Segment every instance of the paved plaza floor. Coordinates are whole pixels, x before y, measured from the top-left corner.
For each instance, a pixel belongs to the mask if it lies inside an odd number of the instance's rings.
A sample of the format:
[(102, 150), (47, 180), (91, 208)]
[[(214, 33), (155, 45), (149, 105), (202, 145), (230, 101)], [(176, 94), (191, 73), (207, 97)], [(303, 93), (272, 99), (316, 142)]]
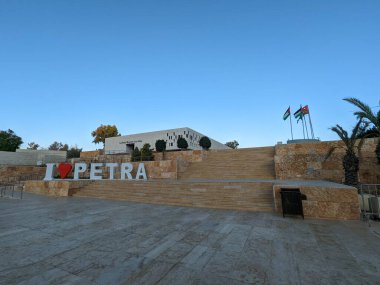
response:
[(380, 284), (380, 223), (373, 223), (372, 228), (362, 221), (326, 221), (297, 218), (284, 218), (273, 213), (255, 213), (142, 204), (117, 201), (70, 197), (66, 198), (50, 198), (26, 193), (23, 199), (0, 199), (0, 284), (182, 284), (345, 284)]

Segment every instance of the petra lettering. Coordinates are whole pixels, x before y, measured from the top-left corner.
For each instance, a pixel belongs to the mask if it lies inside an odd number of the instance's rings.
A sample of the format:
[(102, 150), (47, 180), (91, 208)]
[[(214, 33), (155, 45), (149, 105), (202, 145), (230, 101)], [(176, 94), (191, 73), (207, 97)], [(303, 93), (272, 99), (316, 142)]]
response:
[[(109, 177), (105, 179), (111, 180), (115, 180), (115, 170), (120, 169), (120, 180), (147, 180), (147, 177), (144, 163), (139, 163), (136, 173), (135, 177), (132, 176), (133, 164), (129, 163), (91, 163), (89, 170), (90, 176), (90, 180), (103, 180), (103, 171), (104, 167), (108, 168)], [(73, 169), (72, 165), (68, 163), (60, 163), (57, 169), (61, 179), (65, 179), (69, 175)], [(85, 173), (88, 169), (86, 163), (75, 163), (74, 167), (73, 176), (73, 180), (84, 179), (79, 177), (81, 173)], [(47, 181), (54, 180), (54, 172), (56, 164), (54, 163), (48, 163), (46, 168), (46, 172), (44, 180)]]

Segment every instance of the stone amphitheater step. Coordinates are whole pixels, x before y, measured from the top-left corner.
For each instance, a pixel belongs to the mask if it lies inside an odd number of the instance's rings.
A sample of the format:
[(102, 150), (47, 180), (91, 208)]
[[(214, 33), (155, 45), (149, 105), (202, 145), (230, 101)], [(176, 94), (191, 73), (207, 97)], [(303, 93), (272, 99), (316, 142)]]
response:
[(204, 161), (191, 163), (187, 169), (182, 173), (178, 174), (179, 179), (191, 179), (195, 178), (208, 179), (216, 179), (220, 178), (225, 179), (275, 179), (274, 159), (275, 151), (274, 147), (263, 147), (261, 148), (255, 148), (231, 150), (209, 151), (207, 157)]
[(228, 209), (254, 211), (273, 211), (273, 182), (227, 182), (221, 181), (211, 182), (155, 180), (134, 182), (136, 181), (104, 180), (106, 181), (96, 181), (80, 189), (74, 196), (125, 200), (137, 202), (183, 206)]

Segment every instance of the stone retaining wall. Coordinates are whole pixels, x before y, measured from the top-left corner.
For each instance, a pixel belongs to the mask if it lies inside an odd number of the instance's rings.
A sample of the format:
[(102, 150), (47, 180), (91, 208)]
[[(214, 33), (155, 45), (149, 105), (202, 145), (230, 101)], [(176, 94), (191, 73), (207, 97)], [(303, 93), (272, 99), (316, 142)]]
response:
[(310, 218), (326, 219), (349, 220), (358, 220), (360, 217), (360, 213), (357, 188), (346, 186), (336, 187), (332, 186), (302, 185), (288, 185), (290, 184), (282, 185), (277, 184), (273, 186), (273, 190), (275, 207), (275, 211), (282, 214), (281, 193), (280, 195), (281, 188), (298, 188), (302, 194), (306, 194), (306, 200), (302, 200), (304, 216)]
[(103, 155), (104, 153), (104, 152), (101, 148), (100, 150), (88, 151), (82, 151), (80, 154), (80, 158), (93, 158), (99, 155)]
[(28, 166), (0, 166), (0, 182), (6, 182), (10, 180), (14, 181), (14, 180), (23, 176), (34, 175), (43, 177), (45, 175), (46, 167)]
[[(324, 142), (303, 144), (298, 144), (276, 145), (275, 163), (276, 179), (283, 179), (316, 180), (324, 180), (333, 181), (338, 183), (342, 183), (344, 178), (344, 171), (342, 165), (342, 160), (345, 153), (344, 146), (341, 141)], [(375, 150), (378, 139), (373, 138), (371, 139), (366, 139), (361, 152), (360, 159), (359, 181), (363, 183), (380, 183), (380, 165), (377, 164)], [(335, 149), (331, 156), (326, 157), (333, 147)]]

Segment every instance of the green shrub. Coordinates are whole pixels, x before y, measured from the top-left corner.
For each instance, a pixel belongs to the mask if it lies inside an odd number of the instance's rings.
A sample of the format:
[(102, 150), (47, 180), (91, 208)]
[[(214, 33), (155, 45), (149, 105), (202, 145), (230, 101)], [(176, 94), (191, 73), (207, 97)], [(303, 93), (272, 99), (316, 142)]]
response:
[(164, 140), (157, 140), (155, 144), (156, 151), (159, 152), (164, 152), (166, 149), (166, 141)]
[(211, 143), (210, 139), (206, 136), (204, 136), (200, 139), (199, 144), (203, 149), (207, 150), (211, 147)]
[(177, 147), (182, 150), (186, 150), (188, 148), (188, 144), (186, 140), (187, 139), (185, 139), (181, 137), (181, 138), (178, 139), (177, 143)]
[(67, 150), (67, 158), (79, 158), (80, 156), (80, 154), (82, 150), (83, 149), (79, 148), (75, 145), (76, 146), (71, 146), (71, 148)]
[(141, 150), (141, 159), (144, 161), (150, 161), (154, 160), (154, 157), (152, 149), (150, 149), (151, 145), (147, 143), (145, 144), (144, 144), (142, 149)]
[(142, 160), (141, 159), (141, 152), (138, 147), (135, 147), (135, 148), (132, 153), (131, 157), (131, 161), (133, 162)]

